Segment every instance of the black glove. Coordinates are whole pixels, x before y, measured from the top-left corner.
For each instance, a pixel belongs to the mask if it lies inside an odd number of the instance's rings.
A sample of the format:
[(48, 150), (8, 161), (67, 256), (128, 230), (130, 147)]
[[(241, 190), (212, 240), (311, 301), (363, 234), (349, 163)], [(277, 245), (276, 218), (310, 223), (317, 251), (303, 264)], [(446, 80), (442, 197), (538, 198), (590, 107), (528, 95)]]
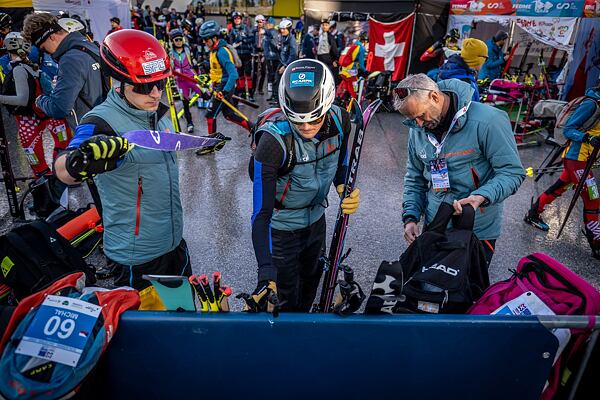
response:
[(117, 167), (117, 161), (123, 158), (132, 146), (129, 145), (127, 139), (116, 136), (97, 135), (83, 142), (79, 148), (70, 152), (67, 157), (66, 162), (66, 168), (68, 173), (74, 178), (81, 181), (89, 178), (101, 173), (113, 170)]
[(589, 136), (587, 133), (585, 138), (588, 143), (595, 148), (600, 147), (600, 136)]
[(256, 290), (251, 295), (244, 293), (237, 295), (238, 300), (240, 298), (244, 300), (246, 304), (245, 305), (243, 311), (250, 312), (272, 312), (275, 317), (278, 315), (279, 307), (279, 303), (277, 295), (277, 289), (275, 281), (262, 281), (258, 283)]

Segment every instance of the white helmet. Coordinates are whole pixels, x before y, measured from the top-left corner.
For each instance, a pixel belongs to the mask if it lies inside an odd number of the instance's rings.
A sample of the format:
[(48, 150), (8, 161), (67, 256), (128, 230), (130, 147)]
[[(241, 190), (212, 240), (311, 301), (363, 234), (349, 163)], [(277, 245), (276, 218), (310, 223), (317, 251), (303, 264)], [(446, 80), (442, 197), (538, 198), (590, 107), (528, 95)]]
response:
[(284, 18), (285, 19), (282, 19), (278, 27), (280, 29), (290, 29), (292, 26), (292, 21), (288, 19)]
[(290, 122), (298, 124), (312, 122), (324, 116), (329, 110), (334, 102), (336, 89), (333, 74), (325, 64), (320, 61), (312, 59), (299, 59), (288, 65), (283, 74), (279, 85), (278, 96), (282, 111)]
[(20, 53), (19, 50), (24, 51), (25, 55), (28, 54), (31, 48), (31, 44), (23, 38), (20, 32), (11, 32), (6, 35), (4, 41), (4, 45), (7, 51), (18, 53)]
[(58, 24), (66, 31), (70, 33), (73, 32), (85, 30), (85, 26), (79, 21), (75, 19), (71, 18), (62, 18), (58, 20)]
[(264, 22), (266, 20), (264, 16), (260, 14), (256, 15), (255, 19), (255, 23), (258, 23), (260, 21)]

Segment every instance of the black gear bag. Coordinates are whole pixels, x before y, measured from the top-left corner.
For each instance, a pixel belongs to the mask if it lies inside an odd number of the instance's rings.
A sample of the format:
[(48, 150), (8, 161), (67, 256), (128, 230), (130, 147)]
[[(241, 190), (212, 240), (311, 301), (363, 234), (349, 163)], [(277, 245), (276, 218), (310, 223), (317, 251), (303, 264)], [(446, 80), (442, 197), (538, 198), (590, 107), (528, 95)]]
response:
[[(385, 261), (380, 265), (371, 294), (368, 300), (365, 313), (371, 314), (390, 313), (464, 313), (478, 299), (489, 285), (489, 279), (485, 254), (482, 245), (473, 232), (475, 210), (470, 206), (463, 206), (463, 213), (459, 216), (452, 216), (454, 210), (451, 204), (443, 202), (433, 220), (401, 256), (400, 260), (392, 263)], [(452, 218), (453, 227), (447, 230), (447, 226)]]
[(19, 300), (43, 288), (58, 278), (73, 272), (80, 271), (84, 272), (86, 276), (86, 286), (95, 283), (95, 270), (85, 263), (82, 257), (71, 245), (67, 240), (60, 235), (46, 222), (42, 220), (38, 220), (31, 223), (19, 226), (6, 234), (0, 237), (0, 283), (7, 285), (12, 289), (15, 297)]

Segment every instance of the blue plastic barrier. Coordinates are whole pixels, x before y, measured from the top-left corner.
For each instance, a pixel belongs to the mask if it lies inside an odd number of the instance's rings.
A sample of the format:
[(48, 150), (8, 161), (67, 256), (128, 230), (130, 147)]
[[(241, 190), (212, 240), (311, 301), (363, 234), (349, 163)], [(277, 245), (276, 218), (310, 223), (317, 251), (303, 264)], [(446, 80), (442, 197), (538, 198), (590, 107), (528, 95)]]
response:
[(204, 397), (209, 394), (224, 398), (256, 399), (261, 398), (308, 399), (379, 399), (383, 398), (410, 399), (538, 399), (550, 370), (558, 344), (557, 340), (535, 317), (410, 315), (389, 317), (369, 316), (342, 317), (318, 314), (282, 314), (277, 319), (267, 314), (208, 314), (160, 312), (127, 312), (122, 317), (117, 334), (110, 345), (103, 368), (103, 396), (110, 399)]

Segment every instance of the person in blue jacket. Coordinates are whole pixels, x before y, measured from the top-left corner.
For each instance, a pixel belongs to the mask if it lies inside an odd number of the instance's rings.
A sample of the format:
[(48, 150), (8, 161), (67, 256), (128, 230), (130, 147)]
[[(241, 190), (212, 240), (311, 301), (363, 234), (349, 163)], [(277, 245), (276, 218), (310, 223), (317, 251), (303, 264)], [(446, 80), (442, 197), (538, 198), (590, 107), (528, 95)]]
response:
[(478, 77), (479, 80), (483, 80), (487, 79), (492, 80), (501, 78), (502, 70), (508, 56), (503, 53), (503, 48), (508, 38), (508, 33), (500, 29), (493, 37), (486, 41), (486, 44), (488, 48), (488, 58), (481, 68)]
[(468, 38), (463, 41), (463, 46), (460, 54), (456, 54), (449, 57), (446, 63), (440, 66), (438, 74), (440, 80), (455, 78), (465, 82), (469, 84), (473, 90), (472, 93), (472, 101), (479, 101), (480, 97), (477, 82), (477, 77), (478, 71), (487, 59), (487, 46), (483, 41), (472, 38)]
[(408, 243), (412, 243), (419, 234), (418, 222), (422, 219), (427, 223), (431, 222), (442, 202), (452, 203), (457, 213), (462, 213), (462, 207), (467, 204), (484, 210), (475, 214), (474, 233), (483, 243), (488, 265), (493, 255), (496, 239), (500, 236), (504, 201), (518, 190), (525, 177), (508, 116), (505, 112), (488, 105), (472, 101), (473, 89), (469, 84), (456, 79), (446, 80), (436, 83), (424, 74), (409, 76), (400, 82), (394, 92), (394, 108), (406, 118), (405, 124), (410, 127), (408, 143), (407, 171), (404, 180), (403, 208), (404, 236)]
[(302, 40), (302, 53), (304, 58), (313, 59), (317, 59), (317, 46), (318, 36), (319, 32), (317, 27), (311, 25), (307, 27), (307, 32), (304, 36)]
[(287, 65), (296, 60), (298, 56), (298, 51), (296, 39), (291, 33), (292, 21), (288, 19), (283, 19), (279, 25), (280, 40), (279, 55), (279, 65), (276, 72), (276, 79), (273, 88), (272, 96), (268, 100), (272, 103), (278, 103), (278, 99), (277, 96), (279, 83)]
[(210, 70), (209, 74), (213, 90), (213, 98), (210, 106), (207, 111), (206, 116), (209, 136), (215, 137), (222, 140), (220, 143), (213, 147), (201, 149), (197, 151), (197, 155), (204, 155), (212, 153), (221, 149), (229, 138), (218, 132), (216, 119), (221, 110), (226, 119), (250, 131), (251, 128), (249, 123), (224, 104), (222, 100), (226, 99), (229, 103), (236, 104), (232, 97), (235, 89), (238, 73), (234, 63), (233, 55), (226, 45), (226, 41), (220, 38), (221, 32), (221, 28), (215, 21), (209, 20), (202, 24), (199, 34), (210, 52), (209, 56)]
[(278, 43), (278, 35), (277, 31), (274, 27), (275, 21), (273, 17), (269, 17), (266, 23), (266, 27), (262, 45), (264, 53), (267, 73), (268, 91), (272, 93), (274, 81), (275, 82), (279, 56)]
[(108, 89), (100, 69), (100, 63), (99, 48), (88, 40), (79, 32), (68, 32), (60, 25), (55, 17), (48, 13), (36, 13), (27, 15), (24, 22), (23, 37), (40, 50), (51, 55), (58, 64), (56, 84), (51, 94), (39, 96), (36, 100), (36, 105), (47, 115), (54, 118), (66, 118), (73, 129), (78, 125), (78, 121), (84, 114), (103, 101)]

